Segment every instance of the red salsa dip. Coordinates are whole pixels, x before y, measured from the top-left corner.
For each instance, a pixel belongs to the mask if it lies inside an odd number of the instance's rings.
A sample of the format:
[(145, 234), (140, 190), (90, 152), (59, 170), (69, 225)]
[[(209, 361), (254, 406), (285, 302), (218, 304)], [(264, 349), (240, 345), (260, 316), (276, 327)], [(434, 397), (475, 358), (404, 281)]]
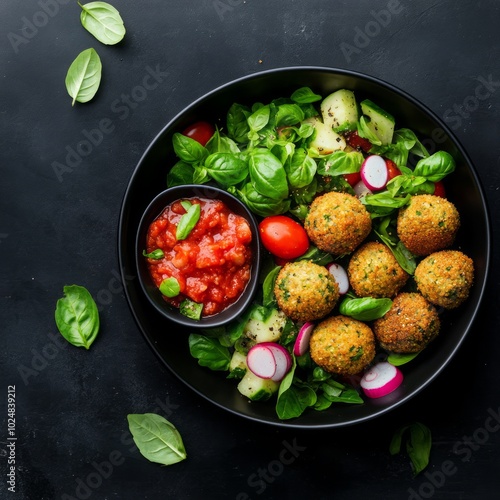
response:
[[(252, 252), (250, 246), (252, 239), (251, 227), (245, 218), (232, 212), (222, 201), (215, 199), (193, 198), (184, 198), (176, 201), (167, 206), (148, 228), (146, 247), (147, 254), (160, 249), (165, 255), (160, 259), (147, 258), (149, 272), (158, 288), (165, 279), (174, 278), (179, 282), (180, 293), (174, 297), (162, 297), (176, 308), (186, 298), (203, 305), (202, 317), (212, 316), (224, 310), (238, 299), (248, 284), (251, 274)], [(186, 209), (180, 203), (185, 201), (200, 205), (200, 218), (187, 237), (181, 241), (176, 239), (177, 226)]]

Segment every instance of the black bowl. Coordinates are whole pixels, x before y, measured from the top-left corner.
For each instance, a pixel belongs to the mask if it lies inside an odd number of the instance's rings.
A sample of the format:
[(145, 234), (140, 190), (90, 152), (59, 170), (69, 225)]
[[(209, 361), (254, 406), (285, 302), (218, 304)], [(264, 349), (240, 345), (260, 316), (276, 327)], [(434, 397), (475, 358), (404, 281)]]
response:
[[(138, 227), (136, 242), (136, 266), (140, 284), (145, 295), (157, 312), (167, 319), (187, 328), (207, 328), (221, 326), (240, 317), (252, 301), (257, 290), (261, 259), (258, 224), (254, 216), (244, 204), (231, 194), (216, 187), (205, 185), (183, 185), (169, 188), (163, 191), (154, 198), (145, 210)], [(252, 261), (251, 278), (243, 292), (237, 300), (220, 313), (194, 320), (180, 313), (179, 309), (167, 303), (154, 283), (147, 266), (147, 260), (142, 254), (146, 244), (147, 231), (150, 225), (168, 205), (178, 200), (193, 197), (208, 199), (219, 199), (234, 213), (243, 217), (248, 221), (252, 234), (251, 250), (252, 254)]]
[[(245, 418), (282, 427), (307, 428), (334, 428), (362, 422), (381, 415), (404, 403), (428, 386), (445, 368), (471, 329), (483, 296), (490, 262), (490, 228), (485, 196), (475, 169), (463, 148), (443, 121), (413, 97), (392, 85), (369, 76), (345, 70), (313, 67), (295, 67), (265, 71), (236, 80), (216, 89), (197, 100), (170, 121), (149, 146), (132, 176), (123, 201), (119, 226), (119, 258), (127, 298), (133, 314), (145, 338), (159, 358), (185, 384), (200, 395), (223, 409)], [(406, 379), (395, 393), (379, 400), (368, 400), (362, 405), (336, 405), (325, 411), (307, 411), (295, 420), (282, 421), (278, 419), (273, 403), (250, 403), (238, 393), (234, 380), (226, 379), (225, 374), (211, 371), (198, 365), (190, 355), (186, 335), (190, 331), (170, 323), (154, 309), (144, 295), (136, 277), (138, 273), (135, 263), (135, 236), (141, 216), (150, 200), (165, 186), (166, 169), (176, 162), (172, 146), (172, 135), (199, 120), (207, 120), (220, 126), (225, 124), (226, 112), (232, 103), (251, 104), (289, 95), (301, 86), (308, 86), (324, 97), (340, 87), (354, 90), (358, 99), (368, 98), (394, 115), (398, 127), (408, 127), (416, 132), (430, 152), (442, 149), (453, 155), (457, 166), (456, 171), (446, 179), (446, 188), (449, 199), (455, 203), (461, 215), (461, 226), (455, 245), (472, 258), (475, 264), (475, 282), (468, 300), (459, 309), (441, 314), (442, 326), (440, 336), (415, 360), (402, 367)], [(165, 336), (165, 329), (177, 330)]]

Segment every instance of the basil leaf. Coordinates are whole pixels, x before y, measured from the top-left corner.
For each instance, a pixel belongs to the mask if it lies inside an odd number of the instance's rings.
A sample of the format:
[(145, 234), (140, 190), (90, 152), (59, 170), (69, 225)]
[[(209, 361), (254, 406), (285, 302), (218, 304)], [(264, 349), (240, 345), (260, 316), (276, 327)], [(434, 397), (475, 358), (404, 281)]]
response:
[(321, 160), (318, 166), (318, 173), (325, 176), (334, 176), (359, 172), (364, 159), (363, 155), (358, 151), (347, 152), (343, 151), (337, 151), (327, 156)]
[(231, 153), (216, 153), (209, 155), (205, 162), (205, 168), (209, 176), (225, 188), (238, 184), (246, 178), (248, 174), (248, 167), (246, 162), (239, 157)]
[(306, 385), (299, 387), (295, 385), (292, 385), (284, 392), (279, 396), (276, 406), (276, 411), (279, 418), (283, 420), (299, 417), (307, 408), (315, 405), (317, 401), (317, 397), (315, 391), (310, 387)]
[(316, 102), (322, 99), (322, 96), (314, 93), (309, 87), (302, 87), (293, 92), (291, 96), (291, 100), (297, 103), (306, 104)]
[(274, 200), (283, 200), (288, 197), (288, 184), (285, 169), (279, 160), (267, 149), (259, 148), (252, 151), (249, 160), (249, 169), (251, 182), (257, 192), (265, 196)]
[(98, 40), (104, 44), (109, 45), (114, 45), (121, 41), (124, 37), (126, 32), (123, 21), (117, 9), (108, 3), (100, 1), (96, 1), (83, 5), (79, 2), (77, 2), (82, 9), (80, 18), (82, 26), (94, 36)]
[(76, 102), (84, 103), (90, 101), (95, 95), (100, 85), (102, 70), (102, 65), (98, 54), (92, 47), (81, 52), (70, 65), (65, 80), (65, 84), (69, 95), (73, 98), (72, 105)]
[(417, 156), (424, 157), (424, 158), (430, 156), (427, 150), (417, 137), (415, 133), (411, 130), (406, 128), (402, 128), (394, 131), (393, 141), (397, 143), (402, 143), (407, 150)]
[(203, 304), (195, 302), (187, 298), (182, 301), (181, 302), (179, 307), (180, 313), (189, 318), (195, 320), (200, 320), (203, 308)]
[(359, 136), (368, 140), (374, 145), (378, 146), (382, 146), (382, 142), (371, 130), (367, 124), (368, 122), (365, 116), (362, 115), (359, 119), (357, 126), (357, 131)]
[(63, 288), (65, 296), (57, 301), (55, 313), (55, 321), (58, 329), (62, 336), (71, 344), (78, 347), (84, 347), (88, 350), (94, 341), (99, 331), (100, 321), (97, 306), (91, 295), (86, 288), (76, 285), (70, 285)]
[(400, 366), (405, 364), (409, 362), (415, 358), (421, 352), (417, 352), (415, 353), (404, 354), (400, 353), (390, 353), (388, 356), (387, 361), (391, 364), (395, 366)]
[(174, 133), (172, 140), (175, 154), (182, 160), (190, 164), (202, 162), (208, 153), (205, 147), (195, 140), (180, 133)]
[(250, 116), (251, 112), (248, 107), (235, 103), (229, 108), (226, 121), (227, 123), (228, 136), (238, 143), (246, 143), (248, 138), (247, 136), (250, 130), (247, 119)]
[(186, 213), (182, 215), (177, 226), (176, 231), (176, 240), (183, 240), (187, 238), (195, 226), (199, 219), (201, 214), (201, 209), (200, 204), (192, 204), (189, 208)]
[(189, 334), (189, 347), (191, 355), (198, 360), (198, 364), (217, 371), (223, 371), (228, 370), (231, 358), (231, 355), (229, 349), (221, 344), (217, 339), (208, 337), (200, 334)]
[(396, 430), (392, 438), (389, 449), (392, 456), (400, 452), (404, 433), (408, 431), (410, 435), (406, 442), (406, 450), (411, 460), (415, 477), (417, 475), (426, 468), (429, 462), (429, 458), (432, 445), (432, 438), (430, 428), (419, 422), (414, 422), (403, 426)]
[(353, 298), (348, 297), (342, 301), (339, 307), (339, 312), (344, 315), (349, 316), (357, 320), (364, 321), (371, 321), (382, 317), (389, 311), (392, 305), (392, 300), (388, 298), (375, 298), (371, 297)]
[(127, 415), (128, 425), (134, 441), (142, 455), (150, 461), (164, 465), (169, 465), (177, 463), (187, 458), (187, 456), (181, 435), (173, 424), (161, 416), (153, 413), (147, 413), (143, 414), (131, 414)]
[(281, 266), (276, 266), (267, 274), (263, 282), (263, 297), (262, 301), (264, 307), (271, 307), (275, 305), (276, 301), (274, 293), (274, 284), (278, 274), (281, 269)]
[(455, 162), (452, 156), (448, 152), (442, 151), (437, 151), (436, 153), (426, 158), (421, 159), (414, 168), (414, 175), (425, 177), (427, 181), (437, 182), (443, 179), (447, 175), (451, 173), (455, 170)]
[(297, 364), (295, 356), (292, 354), (292, 366), (290, 370), (281, 382), (277, 397), (276, 410), (277, 414), (280, 419), (288, 419), (300, 416), (306, 408), (315, 404), (317, 399), (315, 391), (305, 384), (301, 387), (293, 385), (294, 376)]
[(274, 215), (282, 214), (288, 211), (290, 207), (290, 200), (275, 200), (261, 194), (249, 183), (246, 183), (241, 190), (227, 190), (230, 192), (238, 196), (248, 207), (254, 213), (263, 217)]
[(163, 250), (159, 249), (156, 249), (149, 253), (146, 253), (145, 249), (144, 251), (143, 249), (143, 256), (151, 259), (158, 260), (162, 259), (164, 257), (164, 253)]
[(209, 154), (218, 153), (233, 153), (235, 154), (240, 153), (240, 149), (234, 140), (224, 135), (220, 134), (218, 128), (209, 140), (204, 147), (208, 150)]
[(306, 150), (302, 148), (296, 149), (291, 158), (290, 162), (285, 163), (285, 169), (288, 179), (288, 181), (293, 188), (303, 188), (309, 185), (313, 180), (317, 170), (317, 166), (315, 160), (308, 155)]
[(172, 187), (180, 185), (189, 184), (193, 184), (194, 169), (192, 165), (188, 163), (183, 161), (179, 161), (171, 168), (167, 175), (167, 187)]
[(270, 116), (270, 107), (268, 104), (267, 106), (263, 106), (258, 109), (248, 117), (247, 121), (251, 132), (257, 132), (264, 128), (268, 124)]
[(297, 124), (304, 120), (304, 113), (300, 107), (296, 104), (283, 104), (278, 107), (275, 119), (276, 121), (275, 126), (288, 126)]
[(165, 296), (170, 298), (175, 297), (180, 293), (180, 286), (178, 280), (174, 277), (165, 278), (161, 283), (159, 287), (160, 292)]

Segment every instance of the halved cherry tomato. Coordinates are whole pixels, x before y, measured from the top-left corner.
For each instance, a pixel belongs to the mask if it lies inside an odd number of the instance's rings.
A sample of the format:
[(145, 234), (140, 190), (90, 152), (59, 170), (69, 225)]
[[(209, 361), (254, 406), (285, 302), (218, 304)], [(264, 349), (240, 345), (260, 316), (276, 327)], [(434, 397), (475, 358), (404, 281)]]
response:
[(443, 182), (441, 181), (436, 181), (435, 184), (434, 195), (446, 198), (446, 193)]
[(215, 132), (215, 127), (211, 124), (207, 122), (202, 121), (198, 121), (185, 129), (182, 134), (198, 142), (203, 146), (207, 145), (206, 144)]
[(309, 249), (309, 240), (306, 232), (302, 225), (286, 215), (277, 215), (264, 218), (259, 225), (259, 230), (263, 246), (273, 255), (282, 259), (293, 259), (302, 255)]
[(361, 179), (360, 173), (358, 172), (355, 173), (345, 174), (343, 176), (345, 180), (349, 183), (351, 187), (354, 187)]
[(346, 136), (346, 140), (348, 144), (352, 147), (357, 149), (361, 149), (362, 151), (367, 152), (371, 149), (372, 145), (369, 140), (364, 138), (360, 137), (357, 131), (353, 131)]
[(395, 162), (387, 158), (384, 158), (387, 167), (388, 173), (388, 181), (402, 174), (401, 173)]

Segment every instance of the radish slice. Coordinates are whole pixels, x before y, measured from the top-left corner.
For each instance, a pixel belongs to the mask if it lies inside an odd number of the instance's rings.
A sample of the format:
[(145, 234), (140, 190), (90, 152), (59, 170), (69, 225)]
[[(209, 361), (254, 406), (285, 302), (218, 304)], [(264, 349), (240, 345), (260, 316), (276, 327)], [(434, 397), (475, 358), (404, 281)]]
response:
[(308, 351), (309, 347), (309, 343), (310, 337), (315, 325), (311, 322), (307, 322), (300, 328), (295, 342), (293, 351), (296, 356), (302, 356)]
[(389, 179), (389, 174), (386, 162), (381, 156), (375, 155), (371, 155), (366, 158), (361, 166), (360, 171), (361, 178), (364, 183), (370, 190), (375, 191), (383, 189), (386, 185)]
[(380, 362), (369, 369), (363, 376), (360, 382), (360, 386), (367, 397), (374, 398), (382, 397), (396, 390), (401, 384), (403, 380), (403, 374), (397, 367), (387, 362)]
[(354, 193), (357, 198), (362, 198), (362, 197), (372, 193), (372, 192), (361, 179), (353, 188)]
[(336, 281), (338, 285), (339, 289), (339, 294), (344, 295), (349, 289), (349, 281), (348, 276), (346, 271), (343, 267), (336, 263), (330, 263), (327, 268)]
[(271, 379), (276, 373), (276, 362), (274, 354), (271, 350), (264, 346), (257, 344), (250, 349), (247, 356), (247, 367), (257, 376), (266, 379)]
[(277, 382), (281, 381), (292, 366), (292, 360), (290, 354), (287, 349), (279, 344), (272, 342), (263, 342), (252, 347), (249, 351), (247, 357), (247, 367), (257, 376), (266, 379), (270, 379)]

